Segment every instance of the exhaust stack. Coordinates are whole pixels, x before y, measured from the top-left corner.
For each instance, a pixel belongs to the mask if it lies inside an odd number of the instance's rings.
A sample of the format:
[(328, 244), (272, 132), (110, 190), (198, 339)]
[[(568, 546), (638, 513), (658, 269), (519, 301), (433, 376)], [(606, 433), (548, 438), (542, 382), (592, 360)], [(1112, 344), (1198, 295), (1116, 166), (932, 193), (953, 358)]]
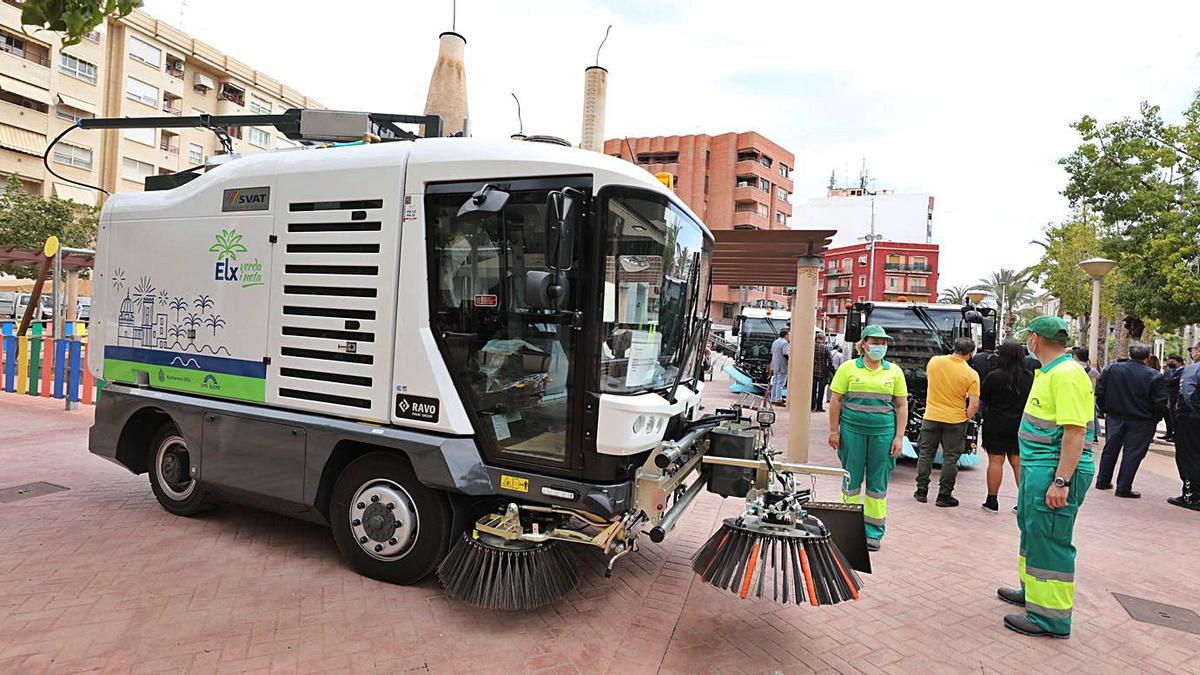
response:
[(427, 115), (434, 114), (442, 117), (445, 136), (469, 135), (468, 111), (464, 54), (466, 41), (463, 36), (453, 31), (440, 33), (438, 58), (431, 76), (424, 113)]
[(598, 65), (588, 67), (585, 71), (582, 130), (580, 148), (599, 152), (603, 151), (605, 119), (607, 79), (608, 70)]

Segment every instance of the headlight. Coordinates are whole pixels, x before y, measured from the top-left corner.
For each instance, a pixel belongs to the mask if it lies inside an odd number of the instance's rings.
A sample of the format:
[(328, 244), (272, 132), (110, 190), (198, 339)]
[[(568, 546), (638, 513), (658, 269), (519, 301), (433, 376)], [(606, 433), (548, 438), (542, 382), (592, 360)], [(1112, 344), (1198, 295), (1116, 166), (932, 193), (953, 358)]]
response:
[(647, 423), (646, 417), (643, 415), (639, 415), (634, 421), (632, 426), (632, 430), (635, 435), (640, 434), (643, 428)]

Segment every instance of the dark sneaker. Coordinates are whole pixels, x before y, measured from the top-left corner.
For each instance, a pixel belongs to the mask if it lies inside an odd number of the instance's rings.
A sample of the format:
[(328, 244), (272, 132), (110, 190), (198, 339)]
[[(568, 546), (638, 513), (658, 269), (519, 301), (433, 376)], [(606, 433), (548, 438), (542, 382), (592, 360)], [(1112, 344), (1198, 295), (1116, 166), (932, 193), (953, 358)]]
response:
[(1002, 587), (996, 590), (998, 598), (1012, 605), (1024, 607), (1026, 603), (1023, 591), (1020, 589)]
[(1093, 487), (1097, 490), (1108, 490), (1113, 488), (1112, 483), (1101, 483), (1097, 482)]
[(927, 503), (927, 491), (919, 489), (914, 492), (914, 499), (921, 503)]
[(1189, 499), (1182, 496), (1167, 498), (1167, 502), (1173, 505), (1193, 510), (1200, 511), (1200, 499)]
[(1130, 490), (1124, 490), (1118, 489), (1114, 491), (1114, 497), (1136, 499), (1141, 497), (1141, 493), (1136, 491)]
[(997, 499), (989, 496), (981, 506), (985, 510), (989, 511), (993, 513), (998, 513), (998, 503)]
[(881, 547), (880, 540), (876, 539), (868, 538), (866, 540), (866, 546), (869, 551), (879, 551)]
[(951, 495), (939, 495), (936, 501), (936, 506), (941, 507), (956, 507), (959, 505), (959, 501)]
[(1058, 639), (1069, 639), (1069, 633), (1063, 634), (1051, 632), (1044, 629), (1034, 623), (1024, 615), (1020, 614), (1011, 614), (1004, 617), (1004, 625), (1011, 630), (1025, 635), (1039, 637), (1050, 637)]

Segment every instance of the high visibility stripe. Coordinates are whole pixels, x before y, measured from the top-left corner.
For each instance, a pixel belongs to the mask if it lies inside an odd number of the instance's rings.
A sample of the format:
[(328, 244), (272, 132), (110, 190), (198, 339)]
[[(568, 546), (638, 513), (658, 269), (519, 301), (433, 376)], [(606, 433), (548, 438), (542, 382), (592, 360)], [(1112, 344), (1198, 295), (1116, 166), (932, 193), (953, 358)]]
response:
[(1027, 601), (1043, 608), (1054, 610), (1066, 610), (1068, 614), (1073, 605), (1075, 586), (1074, 582), (1046, 580), (1036, 578), (1027, 571), (1025, 592)]
[(1046, 618), (1068, 620), (1071, 618), (1072, 611), (1070, 608), (1062, 609), (1047, 608), (1036, 603), (1030, 600), (1027, 592), (1026, 597), (1026, 611)]
[(866, 492), (867, 497), (878, 499), (886, 499), (886, 492), (880, 492), (868, 490)]
[(875, 518), (864, 515), (864, 522), (875, 525), (881, 526), (885, 525), (885, 518)]
[(891, 402), (895, 399), (892, 394), (888, 393), (861, 391), (850, 391), (845, 394), (845, 398), (860, 398), (877, 400)]
[(1038, 443), (1050, 445), (1055, 445), (1055, 438), (1052, 436), (1038, 433), (1024, 429), (1018, 429), (1018, 439)]
[(872, 498), (869, 495), (864, 502), (864, 516), (881, 520), (887, 516), (887, 504), (885, 499)]
[(1024, 412), (1021, 421), (1026, 422), (1035, 427), (1046, 430), (1053, 430), (1057, 429), (1059, 425), (1055, 422), (1051, 420), (1046, 420), (1035, 416), (1028, 412)]
[(1030, 576), (1042, 580), (1049, 580), (1065, 582), (1073, 582), (1074, 578), (1074, 573), (1060, 572), (1040, 569), (1026, 566), (1026, 573)]
[(842, 495), (843, 503), (852, 504), (863, 504), (863, 499), (861, 493), (849, 494), (843, 492)]

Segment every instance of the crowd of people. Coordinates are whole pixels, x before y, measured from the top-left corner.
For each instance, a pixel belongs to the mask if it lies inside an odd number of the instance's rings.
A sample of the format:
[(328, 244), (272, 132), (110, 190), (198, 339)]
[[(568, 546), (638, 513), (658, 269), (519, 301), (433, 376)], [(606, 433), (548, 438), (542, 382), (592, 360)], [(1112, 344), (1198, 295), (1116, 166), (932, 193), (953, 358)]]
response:
[[(1168, 421), (1164, 439), (1177, 443), (1176, 462), (1184, 487), (1169, 503), (1200, 512), (1200, 342), (1191, 349), (1192, 364), (1185, 367), (1181, 355), (1169, 356), (1166, 371), (1159, 370), (1147, 345), (1132, 344), (1127, 355), (1100, 372), (1090, 364), (1087, 349), (1068, 349), (1069, 328), (1060, 317), (1044, 316), (1033, 320), (1024, 334), (1025, 344), (1009, 339), (992, 352), (979, 350), (969, 337), (956, 340), (951, 354), (932, 357), (926, 367), (928, 391), (919, 437), (915, 500), (926, 503), (936, 452), (943, 452), (936, 505), (954, 508), (958, 457), (964, 450), (968, 424), (974, 420), (982, 425), (982, 446), (988, 456), (986, 511), (997, 512), (1006, 464), (1010, 467), (1017, 492), (1015, 511), (1021, 536), (1018, 564), (1020, 588), (998, 588), (998, 597), (1026, 611), (1004, 617), (1006, 627), (1029, 636), (1069, 637), (1074, 596), (1074, 521), (1088, 489), (1111, 490), (1117, 498), (1137, 499), (1133, 481), (1161, 420)], [(885, 359), (890, 338), (881, 326), (865, 326), (855, 350), (842, 363), (840, 350), (817, 349), (814, 358), (813, 411), (820, 410), (826, 381), (829, 385), (829, 442), (848, 475), (842, 487), (843, 502), (862, 504), (869, 549), (878, 551), (885, 533), (888, 481), (904, 443), (909, 397), (903, 370)], [(1101, 429), (1105, 430), (1103, 451), (1096, 453)]]

